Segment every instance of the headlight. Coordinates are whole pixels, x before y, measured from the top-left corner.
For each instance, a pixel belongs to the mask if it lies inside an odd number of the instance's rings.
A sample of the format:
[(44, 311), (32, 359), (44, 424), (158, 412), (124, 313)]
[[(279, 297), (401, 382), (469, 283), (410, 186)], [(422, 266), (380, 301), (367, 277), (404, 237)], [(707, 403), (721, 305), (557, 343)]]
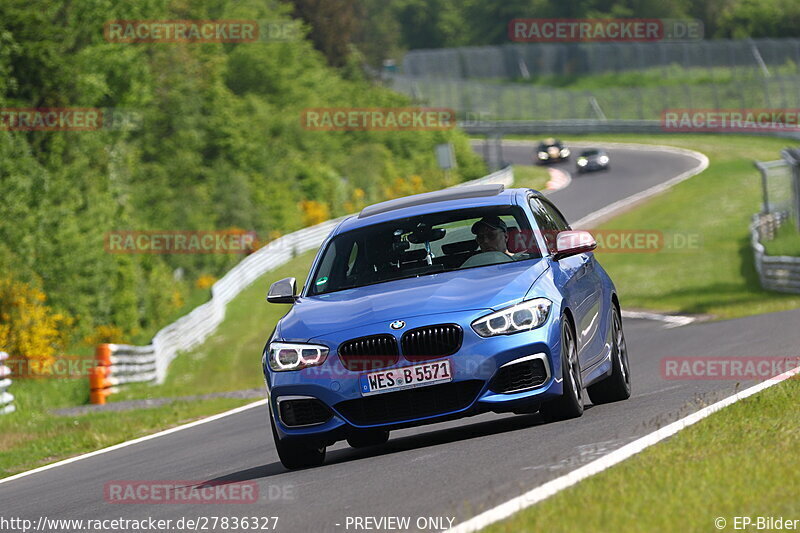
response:
[(546, 321), (552, 301), (544, 298), (535, 298), (485, 316), (474, 321), (471, 325), (474, 331), (482, 337), (511, 334), (530, 330), (539, 327)]
[(565, 148), (564, 148), (560, 150), (560, 156), (563, 157), (567, 157), (571, 154), (570, 153), (569, 149)]
[(329, 350), (326, 346), (296, 343), (272, 342), (268, 348), (268, 361), (270, 368), (274, 371), (283, 371), (298, 370), (312, 366), (317, 366), (323, 364), (327, 357)]
[(540, 151), (538, 154), (539, 159), (546, 159), (548, 158), (548, 154), (546, 152)]
[(586, 160), (588, 159), (582, 158), (577, 160), (577, 165), (582, 167), (587, 165), (588, 161)]
[(602, 156), (598, 158), (598, 162), (601, 164), (606, 164), (609, 162), (609, 158), (606, 156)]

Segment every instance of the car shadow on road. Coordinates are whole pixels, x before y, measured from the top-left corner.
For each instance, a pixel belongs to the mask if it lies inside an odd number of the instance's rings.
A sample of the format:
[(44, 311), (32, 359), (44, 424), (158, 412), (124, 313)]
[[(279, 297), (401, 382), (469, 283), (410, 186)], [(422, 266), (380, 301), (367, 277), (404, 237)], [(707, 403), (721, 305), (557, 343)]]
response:
[[(429, 431), (413, 435), (393, 438), (384, 445), (369, 448), (359, 449), (347, 448), (328, 452), (325, 464), (329, 465), (350, 461), (422, 448), (489, 436), (497, 434), (523, 430), (538, 426), (552, 424), (547, 422), (538, 414), (518, 415)], [(585, 411), (591, 409), (593, 405), (585, 405)]]
[[(321, 468), (332, 465), (411, 450), (489, 436), (497, 434), (523, 430), (547, 424), (538, 414), (528, 414), (489, 420), (429, 431), (413, 435), (391, 438), (387, 444), (361, 449), (347, 448), (328, 451), (325, 463)], [(242, 470), (205, 481), (202, 486), (258, 480), (291, 473), (279, 461)], [(585, 405), (587, 412), (593, 405)]]

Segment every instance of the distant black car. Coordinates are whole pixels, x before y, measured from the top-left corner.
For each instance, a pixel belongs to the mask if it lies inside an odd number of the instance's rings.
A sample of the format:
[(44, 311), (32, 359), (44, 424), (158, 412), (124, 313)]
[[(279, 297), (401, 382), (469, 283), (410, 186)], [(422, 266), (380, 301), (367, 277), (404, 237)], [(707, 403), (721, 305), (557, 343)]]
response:
[(608, 155), (603, 149), (588, 149), (581, 152), (580, 156), (576, 159), (577, 170), (579, 173), (597, 170), (608, 170), (610, 160)]
[(543, 141), (539, 144), (533, 156), (534, 161), (540, 164), (545, 164), (551, 162), (563, 161), (568, 159), (570, 155), (570, 150), (559, 140), (550, 138)]

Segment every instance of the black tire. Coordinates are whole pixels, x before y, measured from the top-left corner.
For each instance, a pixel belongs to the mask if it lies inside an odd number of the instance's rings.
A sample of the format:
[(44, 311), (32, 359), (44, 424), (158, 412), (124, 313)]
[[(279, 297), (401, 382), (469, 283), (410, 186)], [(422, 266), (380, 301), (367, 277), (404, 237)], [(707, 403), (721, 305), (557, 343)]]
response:
[(612, 374), (601, 381), (588, 387), (587, 392), (593, 404), (602, 404), (629, 399), (631, 393), (631, 389), (629, 365), (627, 350), (620, 314), (615, 305), (612, 312)]
[(561, 354), (562, 380), (563, 393), (561, 397), (544, 403), (540, 409), (541, 416), (547, 421), (553, 421), (564, 420), (579, 417), (583, 414), (584, 409), (583, 402), (583, 390), (574, 332), (566, 316), (561, 319)]
[(270, 410), (270, 419), (272, 431), (276, 449), (280, 460), (284, 467), (290, 470), (321, 466), (324, 462), (326, 454), (326, 447), (316, 442), (293, 439), (290, 441), (281, 441), (278, 436), (272, 412)]
[(389, 430), (373, 429), (371, 430), (361, 430), (353, 432), (348, 436), (347, 441), (350, 446), (354, 448), (363, 448), (372, 446), (376, 446), (384, 444), (389, 440)]

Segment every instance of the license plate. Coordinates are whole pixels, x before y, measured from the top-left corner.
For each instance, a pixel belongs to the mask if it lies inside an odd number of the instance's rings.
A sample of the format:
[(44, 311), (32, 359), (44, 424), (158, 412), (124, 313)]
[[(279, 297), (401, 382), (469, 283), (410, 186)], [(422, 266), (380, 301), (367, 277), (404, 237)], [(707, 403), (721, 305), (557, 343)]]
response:
[(365, 396), (429, 385), (453, 381), (449, 359), (439, 361), (380, 371), (360, 375), (361, 394)]

